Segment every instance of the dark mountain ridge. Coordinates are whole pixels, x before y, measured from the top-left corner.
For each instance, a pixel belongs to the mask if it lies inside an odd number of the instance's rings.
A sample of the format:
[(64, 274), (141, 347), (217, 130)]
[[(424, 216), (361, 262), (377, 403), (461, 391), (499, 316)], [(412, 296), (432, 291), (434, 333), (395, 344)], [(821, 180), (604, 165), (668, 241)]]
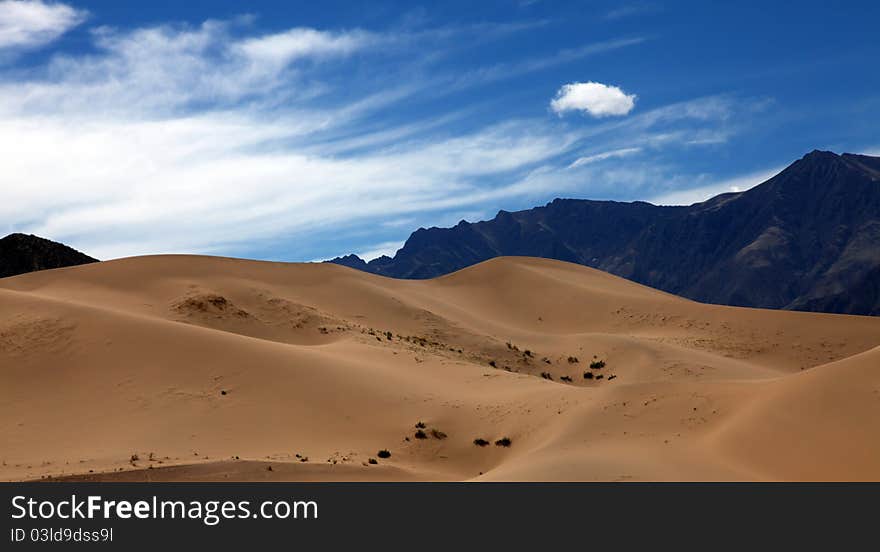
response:
[(0, 277), (6, 277), (46, 269), (51, 269), (97, 262), (97, 260), (65, 245), (32, 235), (14, 233), (0, 239)]
[(665, 291), (704, 302), (741, 306), (880, 315), (880, 158), (816, 150), (808, 154), (767, 181), (745, 192), (727, 193), (690, 206), (657, 206), (650, 203), (557, 199), (544, 206), (517, 212), (500, 211), (493, 220), (474, 223), (462, 221), (454, 227), (416, 230), (392, 259), (386, 256), (367, 263), (353, 254), (330, 261), (362, 270), (396, 278), (432, 278), (497, 256), (524, 255), (557, 259), (594, 267)]

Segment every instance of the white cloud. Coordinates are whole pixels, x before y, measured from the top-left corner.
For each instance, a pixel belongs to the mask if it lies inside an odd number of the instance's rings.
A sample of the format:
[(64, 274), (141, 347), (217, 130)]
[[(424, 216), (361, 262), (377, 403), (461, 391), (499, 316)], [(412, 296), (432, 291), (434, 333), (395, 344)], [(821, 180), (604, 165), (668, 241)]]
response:
[(86, 17), (86, 13), (61, 3), (47, 3), (40, 0), (1, 0), (0, 5), (0, 49), (25, 49), (38, 47), (50, 43), (69, 30), (83, 22)]
[(367, 46), (376, 41), (377, 36), (361, 30), (334, 33), (307, 28), (295, 28), (284, 32), (245, 40), (234, 46), (248, 58), (257, 62), (267, 62), (275, 64), (284, 65), (294, 60), (309, 57), (323, 57), (337, 55), (348, 55)]
[(563, 85), (559, 90), (555, 98), (551, 102), (551, 108), (558, 114), (573, 110), (586, 112), (595, 117), (617, 116), (626, 115), (634, 108), (636, 95), (625, 93), (618, 87), (590, 81), (591, 82), (579, 82)]
[(343, 56), (366, 44), (364, 32), (355, 30), (347, 34), (294, 29), (291, 36), (300, 36), (298, 46), (271, 47), (278, 35), (266, 35), (240, 39), (235, 37), (229, 22), (208, 21), (196, 27), (163, 25), (127, 31), (103, 27), (93, 32), (97, 54), (76, 56), (56, 55), (45, 68), (44, 78), (25, 81), (9, 80), (0, 83), (0, 93), (5, 97), (0, 106), (14, 113), (37, 111), (66, 111), (71, 114), (97, 112), (103, 115), (115, 112), (131, 115), (136, 112), (153, 113), (158, 110), (179, 111), (198, 103), (202, 109), (249, 100), (278, 105), (312, 97), (322, 92), (320, 83), (307, 81), (288, 66), (293, 62), (311, 57)]
[(612, 158), (620, 158), (640, 152), (643, 149), (639, 147), (632, 147), (628, 148), (623, 148), (604, 152), (587, 156), (580, 157), (570, 164), (568, 168), (574, 168), (598, 162)]

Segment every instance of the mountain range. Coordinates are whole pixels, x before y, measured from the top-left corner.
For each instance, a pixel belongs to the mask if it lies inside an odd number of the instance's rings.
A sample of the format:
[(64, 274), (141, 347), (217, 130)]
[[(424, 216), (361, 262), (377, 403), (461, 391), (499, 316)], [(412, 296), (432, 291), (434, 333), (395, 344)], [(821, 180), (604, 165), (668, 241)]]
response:
[(499, 211), (494, 219), (475, 223), (462, 221), (452, 228), (419, 228), (393, 257), (383, 256), (367, 262), (353, 254), (328, 261), (372, 273), (396, 278), (431, 279), (498, 256), (533, 256), (567, 261), (596, 268), (665, 291), (702, 302), (739, 306), (869, 315), (880, 315), (880, 158), (816, 150), (804, 156), (770, 179), (746, 191), (722, 194), (691, 206), (658, 206), (651, 203), (557, 199), (543, 206), (516, 212)]

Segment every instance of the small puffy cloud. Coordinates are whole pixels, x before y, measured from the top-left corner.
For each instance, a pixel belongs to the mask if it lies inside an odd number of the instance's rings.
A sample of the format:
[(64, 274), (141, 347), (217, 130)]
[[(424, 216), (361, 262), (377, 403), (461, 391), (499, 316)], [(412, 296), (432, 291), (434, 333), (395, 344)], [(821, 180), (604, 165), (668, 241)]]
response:
[(86, 17), (86, 13), (63, 3), (47, 3), (40, 0), (0, 0), (0, 49), (25, 49), (38, 47), (50, 43), (69, 30), (83, 22)]
[(551, 101), (551, 107), (553, 111), (560, 115), (568, 111), (582, 111), (595, 117), (620, 116), (628, 114), (634, 107), (636, 95), (632, 94), (626, 94), (621, 88), (591, 81), (580, 83), (572, 83), (562, 86), (557, 93), (556, 97)]

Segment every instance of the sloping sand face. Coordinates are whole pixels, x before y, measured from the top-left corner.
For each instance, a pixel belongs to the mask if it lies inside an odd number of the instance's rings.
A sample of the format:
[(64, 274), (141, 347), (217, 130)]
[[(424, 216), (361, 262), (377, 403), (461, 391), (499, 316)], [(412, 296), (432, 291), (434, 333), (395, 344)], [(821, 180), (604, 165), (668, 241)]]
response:
[(392, 280), (329, 264), (284, 264), (195, 256), (153, 256), (29, 274), (0, 281), (0, 479), (9, 480), (56, 478), (141, 481), (162, 480), (839, 480), (880, 480), (880, 319), (712, 306), (692, 302), (578, 265), (530, 258), (499, 258), (429, 282)]

